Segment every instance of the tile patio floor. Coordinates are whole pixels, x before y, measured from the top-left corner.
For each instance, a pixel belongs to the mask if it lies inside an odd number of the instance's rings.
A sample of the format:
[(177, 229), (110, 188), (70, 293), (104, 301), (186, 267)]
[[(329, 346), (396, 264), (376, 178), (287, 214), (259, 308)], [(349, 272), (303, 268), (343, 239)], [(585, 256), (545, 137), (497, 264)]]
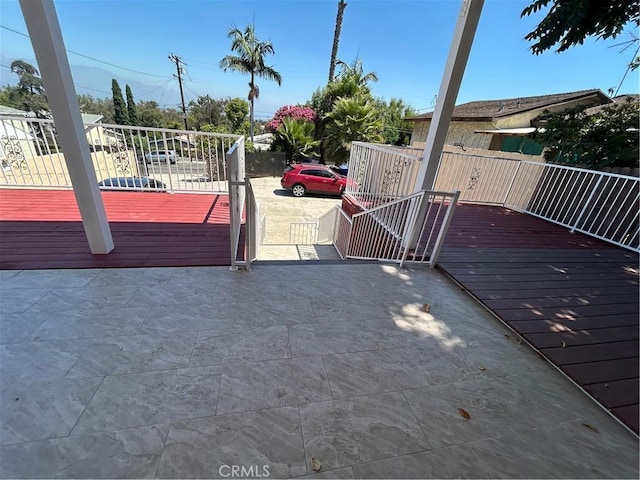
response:
[(330, 264), (304, 262), (292, 265), (256, 265), (251, 272), (231, 272), (225, 267), (16, 271), (0, 271), (0, 477), (5, 478), (212, 478), (229, 476), (234, 465), (264, 479), (312, 475), (311, 457), (322, 463), (320, 478), (638, 478), (638, 440), (555, 369), (508, 335), (506, 328), (440, 272), (423, 269), (402, 270), (381, 264)]

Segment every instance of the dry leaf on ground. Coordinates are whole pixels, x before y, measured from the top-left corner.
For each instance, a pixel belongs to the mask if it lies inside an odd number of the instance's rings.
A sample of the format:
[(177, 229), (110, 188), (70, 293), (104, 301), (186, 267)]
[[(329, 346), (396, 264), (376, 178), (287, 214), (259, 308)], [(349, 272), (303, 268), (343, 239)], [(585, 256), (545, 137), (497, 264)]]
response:
[(462, 408), (458, 408), (458, 411), (461, 416), (467, 420), (469, 420), (471, 417), (469, 413), (466, 410)]

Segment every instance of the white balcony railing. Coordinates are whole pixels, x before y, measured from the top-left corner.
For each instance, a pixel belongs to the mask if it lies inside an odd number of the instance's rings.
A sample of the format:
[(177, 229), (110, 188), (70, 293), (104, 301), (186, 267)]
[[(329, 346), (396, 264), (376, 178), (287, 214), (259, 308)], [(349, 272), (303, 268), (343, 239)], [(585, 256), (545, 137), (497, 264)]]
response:
[[(149, 177), (156, 182), (127, 182), (131, 185), (136, 184), (140, 190), (156, 190), (161, 189), (174, 192), (227, 192), (226, 173), (226, 153), (240, 136), (234, 135), (143, 127), (85, 123), (85, 133), (96, 175), (96, 182), (112, 178)], [(64, 156), (57, 138), (55, 126), (52, 120), (17, 117), (1, 117), (0, 122), (0, 187), (68, 189), (72, 188)], [(109, 189), (131, 189), (125, 181), (116, 182)]]
[[(553, 222), (631, 250), (640, 251), (640, 180), (635, 177), (531, 161), (524, 161), (459, 153), (443, 152), (434, 187), (437, 191), (460, 191), (460, 202), (500, 205)], [(349, 168), (349, 179), (352, 186), (346, 193), (365, 210), (410, 194), (416, 190), (417, 171), (421, 160), (416, 151), (401, 151), (396, 147), (359, 143), (354, 143)]]

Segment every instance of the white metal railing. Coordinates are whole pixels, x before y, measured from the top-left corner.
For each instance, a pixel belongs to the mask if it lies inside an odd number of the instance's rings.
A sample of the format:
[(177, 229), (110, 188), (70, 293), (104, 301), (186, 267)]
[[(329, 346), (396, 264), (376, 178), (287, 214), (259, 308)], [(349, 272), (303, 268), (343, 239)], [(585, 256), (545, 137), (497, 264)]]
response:
[(352, 142), (348, 173), (348, 178), (345, 193), (351, 196), (361, 206), (367, 209), (405, 196), (413, 193), (421, 157), (416, 155), (417, 150), (413, 149), (406, 151), (400, 147)]
[[(336, 247), (344, 258), (385, 260), (399, 263), (402, 267), (405, 262), (426, 263), (431, 267), (435, 266), (444, 239), (458, 198), (458, 192), (421, 191), (405, 197), (353, 215), (349, 220), (344, 213), (343, 221), (346, 225), (342, 228), (349, 233), (348, 243), (342, 240), (341, 248)], [(337, 246), (339, 236), (335, 236)]]
[(317, 243), (318, 231), (318, 222), (291, 222), (290, 227), (289, 244), (296, 245), (311, 245)]
[[(134, 182), (143, 190), (166, 190), (176, 192), (225, 192), (227, 187), (226, 178), (226, 153), (239, 136), (214, 133), (144, 127), (85, 123), (85, 133), (96, 174), (96, 181), (126, 177), (149, 177), (156, 182)], [(60, 149), (53, 120), (2, 116), (0, 120), (0, 187), (72, 189), (63, 153)], [(115, 182), (115, 189), (131, 189), (131, 187), (117, 187), (128, 183)], [(143, 185), (158, 185), (157, 188)]]
[[(231, 269), (235, 270), (240, 266), (247, 266), (250, 264), (249, 255), (247, 251), (247, 242), (254, 236), (255, 230), (248, 232), (246, 230), (252, 228), (247, 226), (245, 230), (245, 243), (241, 245), (240, 240), (241, 229), (243, 222), (243, 212), (247, 212), (246, 223), (249, 224), (249, 205), (245, 210), (245, 202), (247, 195), (247, 190), (250, 189), (250, 183), (245, 174), (244, 149), (244, 137), (240, 137), (227, 152), (227, 172), (229, 195), (230, 235), (231, 257)], [(238, 258), (241, 246), (247, 260), (245, 261)]]
[(334, 235), (338, 218), (340, 207), (336, 205), (330, 210), (319, 218), (318, 223), (317, 243), (325, 244), (328, 243), (333, 243)]
[(353, 223), (351, 218), (342, 209), (338, 207), (336, 219), (333, 244), (341, 258), (345, 259), (347, 256), (350, 244)]
[(578, 231), (632, 250), (640, 251), (640, 180), (634, 177), (561, 166), (531, 162), (522, 162), (503, 204), (514, 210), (524, 212), (567, 227), (574, 231)]
[[(460, 191), (460, 202), (500, 205), (542, 218), (628, 249), (640, 252), (640, 212), (638, 208), (640, 201), (640, 180), (636, 177), (537, 162), (491, 157), (464, 153), (442, 152), (434, 189), (438, 191)], [(361, 208), (366, 210), (410, 194), (416, 190), (417, 172), (421, 158), (416, 150), (403, 150), (395, 147), (354, 142), (349, 167), (347, 192)]]

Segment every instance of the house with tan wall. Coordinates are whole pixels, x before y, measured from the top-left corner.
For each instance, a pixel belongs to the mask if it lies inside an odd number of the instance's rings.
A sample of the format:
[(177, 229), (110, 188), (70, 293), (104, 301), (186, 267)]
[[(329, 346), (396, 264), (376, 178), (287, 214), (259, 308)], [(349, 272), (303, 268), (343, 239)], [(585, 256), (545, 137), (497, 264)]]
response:
[[(527, 135), (536, 129), (531, 121), (546, 111), (557, 112), (581, 106), (591, 107), (613, 103), (612, 99), (598, 89), (529, 97), (476, 101), (459, 105), (454, 108), (445, 144), (457, 147), (538, 155), (542, 153), (543, 147), (529, 139)], [(424, 146), (434, 113), (430, 112), (404, 119), (414, 123), (410, 145)]]

